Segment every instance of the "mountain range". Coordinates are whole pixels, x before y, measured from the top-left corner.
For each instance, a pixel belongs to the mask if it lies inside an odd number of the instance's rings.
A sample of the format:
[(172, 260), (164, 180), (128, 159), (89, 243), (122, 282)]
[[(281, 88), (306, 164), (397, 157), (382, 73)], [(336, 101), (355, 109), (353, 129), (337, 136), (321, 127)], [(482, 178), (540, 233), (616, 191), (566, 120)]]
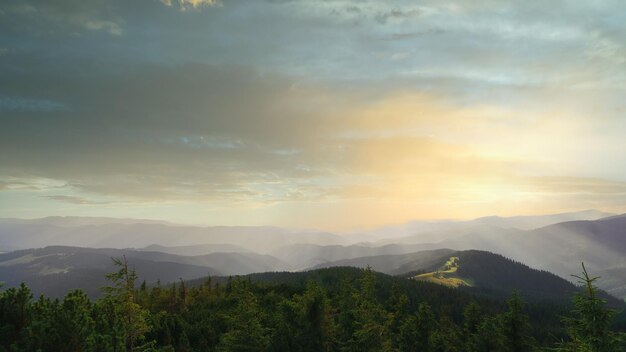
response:
[[(498, 254), (532, 268), (552, 273), (571, 283), (584, 261), (593, 275), (601, 276), (598, 285), (615, 297), (626, 298), (626, 216), (617, 216), (595, 211), (581, 212), (531, 217), (489, 217), (466, 221), (412, 222), (402, 226), (375, 230), (367, 235), (298, 231), (274, 227), (204, 227), (184, 226), (149, 220), (67, 217), (55, 217), (31, 220), (13, 219), (0, 219), (0, 250), (7, 253), (0, 254), (0, 280), (10, 287), (25, 281), (38, 293), (62, 295), (66, 289), (86, 286), (90, 294), (98, 295), (97, 287), (105, 285), (104, 274), (113, 270), (111, 257), (126, 256), (136, 267), (141, 278), (151, 284), (198, 278), (209, 274), (215, 276), (242, 275), (260, 272), (297, 271), (336, 266), (370, 267), (380, 272), (396, 275), (434, 270), (450, 257), (462, 258), (459, 275), (487, 255), (472, 257), (467, 250), (478, 250)], [(477, 272), (458, 279), (476, 282)], [(486, 290), (489, 286), (485, 281), (472, 287)], [(497, 267), (511, 267), (503, 264)]]
[(273, 257), (254, 253), (224, 253), (218, 252), (194, 256), (184, 256), (160, 252), (113, 249), (108, 248), (102, 249), (60, 246), (50, 246), (46, 248), (23, 250), (0, 254), (0, 280), (10, 287), (26, 282), (35, 294), (44, 294), (55, 297), (62, 297), (68, 289), (81, 288), (92, 296), (97, 296), (101, 293), (99, 288), (108, 285), (105, 275), (116, 270), (112, 258), (126, 257), (130, 264), (135, 267), (140, 281), (145, 280), (150, 286), (160, 281), (166, 283), (180, 280), (188, 280), (208, 275), (241, 275), (255, 272), (285, 270), (289, 269), (288, 265)]
[(513, 229), (503, 230), (496, 234), (475, 232), (467, 234), (460, 238), (439, 242), (437, 246), (459, 249), (481, 249), (491, 251), (530, 265), (534, 267), (552, 272), (562, 277), (569, 278), (578, 272), (582, 261), (593, 274), (601, 277), (597, 285), (617, 297), (626, 297), (626, 215), (620, 215), (592, 221), (573, 221), (560, 223), (528, 231)]

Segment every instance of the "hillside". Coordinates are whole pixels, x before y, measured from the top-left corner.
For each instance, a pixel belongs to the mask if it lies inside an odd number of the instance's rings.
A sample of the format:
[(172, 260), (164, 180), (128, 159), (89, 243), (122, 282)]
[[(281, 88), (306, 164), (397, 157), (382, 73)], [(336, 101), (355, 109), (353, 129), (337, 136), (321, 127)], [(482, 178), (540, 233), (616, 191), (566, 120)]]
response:
[[(0, 223), (0, 248), (32, 246), (41, 243), (80, 244), (102, 248), (104, 244), (114, 244), (115, 249), (73, 249), (69, 252), (91, 252), (104, 258), (123, 255), (149, 262), (170, 262), (190, 268), (179, 267), (180, 274), (175, 274), (175, 270), (164, 270), (163, 280), (193, 277), (202, 268), (201, 276), (209, 272), (221, 275), (238, 275), (257, 272), (293, 270), (339, 266), (371, 267), (375, 270), (395, 275), (433, 270), (451, 256), (451, 251), (477, 249), (497, 253), (535, 268), (553, 273), (567, 280), (580, 270), (580, 262), (584, 261), (591, 272), (603, 278), (599, 282), (600, 287), (616, 297), (626, 297), (626, 216), (614, 216), (598, 220), (564, 222), (528, 231), (512, 228), (505, 229), (492, 227), (483, 231), (471, 227), (464, 235), (436, 243), (393, 244), (367, 243), (345, 245), (345, 238), (335, 235), (293, 231), (270, 227), (215, 227), (211, 228), (179, 226), (159, 222), (123, 219), (91, 218), (50, 218), (30, 220), (2, 219)], [(65, 259), (63, 249), (71, 246), (54, 246), (46, 250), (60, 252), (45, 258), (23, 258), (27, 265), (9, 261), (14, 255), (25, 256), (30, 252), (5, 253), (0, 255), (0, 282), (14, 283), (23, 280), (31, 283), (38, 276), (44, 281), (55, 281), (48, 287), (61, 286), (72, 287), (73, 277), (80, 268), (85, 276), (97, 282), (102, 273), (95, 264), (85, 263), (71, 256)], [(467, 223), (477, 224), (502, 225), (504, 220), (522, 227), (537, 219), (530, 217), (513, 218), (482, 218)], [(593, 212), (567, 216), (595, 216), (598, 212)], [(539, 220), (550, 221), (560, 217), (548, 217)], [(122, 249), (130, 246), (137, 249)]]
[[(426, 274), (418, 279), (445, 284), (486, 296), (498, 298), (506, 297), (513, 291), (518, 291), (522, 296), (535, 301), (567, 301), (570, 296), (579, 290), (574, 284), (556, 275), (546, 271), (537, 270), (494, 253), (475, 250), (457, 251), (445, 250), (426, 251), (409, 254), (365, 257), (339, 261), (323, 264), (328, 267), (339, 266), (351, 266), (363, 268), (369, 266), (374, 270), (389, 274), (415, 278), (415, 276)], [(444, 273), (438, 278), (433, 274), (439, 271), (447, 271), (446, 264), (452, 257), (458, 258), (458, 267), (452, 272)], [(620, 305), (620, 301), (605, 294), (605, 298), (609, 299), (614, 306)]]
[(441, 266), (434, 271), (418, 274), (409, 278), (419, 281), (424, 281), (446, 286), (456, 288), (463, 286), (471, 286), (475, 284), (471, 281), (458, 275), (459, 257), (452, 256)]
[[(460, 251), (456, 254), (459, 258), (460, 265), (456, 273), (462, 278), (466, 278), (473, 281), (472, 286), (468, 289), (483, 295), (498, 296), (504, 295), (515, 290), (530, 299), (559, 301), (571, 296), (580, 289), (572, 283), (548, 271), (534, 269), (524, 264), (508, 259), (501, 255), (477, 250)], [(618, 307), (623, 305), (622, 301), (611, 296), (604, 292), (601, 292), (602, 297), (608, 300), (611, 306)], [(572, 274), (580, 274), (581, 266), (577, 271)]]
[(393, 275), (398, 275), (413, 271), (434, 269), (440, 265), (444, 259), (452, 255), (455, 251), (448, 249), (439, 249), (406, 254), (394, 255), (378, 255), (339, 260), (325, 263), (313, 267), (312, 269), (347, 266), (361, 268), (371, 267), (375, 271)]
[[(493, 346), (499, 351), (521, 340), (531, 348), (551, 347), (564, 338), (566, 331), (561, 319), (572, 308), (561, 305), (525, 302), (515, 295), (508, 301), (478, 297), (469, 292), (435, 284), (386, 275), (369, 270), (346, 267), (338, 267), (305, 272), (253, 274), (237, 278), (216, 277), (165, 286), (143, 287), (133, 293), (140, 315), (132, 316), (145, 322), (145, 341), (159, 349), (196, 351), (219, 350), (229, 351), (244, 350), (299, 351), (380, 351), (391, 345), (396, 351), (427, 350), (471, 350), (476, 344)], [(7, 332), (0, 341), (0, 349), (56, 351), (64, 350), (73, 336), (77, 342), (96, 341), (94, 351), (99, 351), (107, 339), (123, 337), (124, 315), (110, 314), (114, 309), (123, 307), (119, 301), (112, 299), (102, 300), (95, 304), (79, 293), (70, 293), (63, 300), (29, 299), (28, 288), (0, 292), (0, 324)], [(512, 328), (522, 332), (518, 337), (507, 334)], [(21, 297), (19, 305), (8, 304)], [(12, 319), (19, 314), (25, 320)], [(120, 293), (124, 298), (131, 290)], [(529, 321), (521, 326), (518, 321)]]
[(297, 269), (304, 269), (318, 266), (323, 267), (324, 263), (370, 256), (397, 254), (407, 254), (429, 249), (433, 246), (419, 244), (413, 245), (408, 245), (392, 244), (380, 246), (374, 246), (362, 244), (348, 245), (325, 245), (327, 246), (312, 244), (293, 244), (281, 247), (271, 252), (271, 255), (284, 261), (290, 264)]
[[(91, 297), (101, 296), (100, 288), (111, 284), (106, 280), (105, 275), (115, 270), (110, 253), (100, 253), (96, 251), (89, 251), (73, 250), (69, 248), (43, 248), (45, 249), (23, 251), (0, 255), (0, 281), (4, 282), (6, 287), (14, 287), (24, 282), (31, 288), (36, 296), (43, 294), (53, 297), (63, 297), (69, 290), (78, 288), (82, 289)], [(180, 278), (189, 279), (200, 277), (210, 274), (216, 274), (220, 272), (208, 267), (164, 261), (157, 261), (131, 257), (129, 259), (138, 272), (140, 280), (153, 284), (160, 280), (164, 282), (172, 282)]]
[(626, 216), (622, 215), (593, 221), (573, 221), (556, 224), (530, 231), (504, 230), (497, 234), (471, 233), (455, 240), (443, 241), (438, 245), (459, 249), (478, 249), (496, 252), (513, 259), (556, 274), (569, 279), (570, 275), (579, 271), (580, 263), (584, 262), (591, 272), (603, 278), (599, 282), (600, 287), (616, 297), (626, 297)]
[(211, 275), (238, 275), (261, 271), (288, 270), (288, 265), (271, 256), (248, 253), (214, 253), (198, 256), (182, 256), (159, 252), (54, 246), (44, 248), (18, 251), (0, 254), (0, 279), (9, 287), (17, 286), (22, 282), (27, 283), (36, 294), (44, 293), (54, 297), (59, 297), (65, 294), (68, 289), (83, 288), (91, 297), (100, 295), (99, 288), (108, 284), (103, 275), (114, 270), (111, 258), (126, 256), (131, 264), (135, 267), (141, 280), (145, 280), (151, 285), (159, 280), (164, 283), (177, 281), (181, 278), (185, 280)]

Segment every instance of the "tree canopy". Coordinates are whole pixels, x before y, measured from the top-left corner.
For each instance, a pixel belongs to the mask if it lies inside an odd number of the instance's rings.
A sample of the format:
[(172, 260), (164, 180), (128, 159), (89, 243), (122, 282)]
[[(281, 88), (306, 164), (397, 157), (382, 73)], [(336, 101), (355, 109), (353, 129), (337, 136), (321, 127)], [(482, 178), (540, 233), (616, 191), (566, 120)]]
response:
[(489, 300), (447, 287), (379, 274), (370, 269), (336, 268), (313, 271), (306, 278), (293, 281), (283, 278), (281, 282), (253, 281), (246, 277), (232, 278), (222, 283), (210, 278), (193, 286), (182, 281), (163, 286), (136, 282), (136, 272), (125, 258), (115, 259), (118, 270), (108, 275), (111, 285), (105, 288), (105, 296), (93, 302), (80, 290), (70, 291), (62, 300), (39, 297), (36, 301), (26, 284), (0, 292), (0, 351), (103, 351), (107, 352), (140, 351), (432, 351), (529, 351), (542, 350), (608, 352), (626, 350), (623, 333), (612, 330), (613, 311), (606, 308), (606, 302), (598, 297), (594, 279), (585, 270), (579, 278), (586, 289), (574, 297), (570, 311), (561, 323), (558, 318), (563, 311), (551, 305), (528, 305), (514, 291), (507, 302)]

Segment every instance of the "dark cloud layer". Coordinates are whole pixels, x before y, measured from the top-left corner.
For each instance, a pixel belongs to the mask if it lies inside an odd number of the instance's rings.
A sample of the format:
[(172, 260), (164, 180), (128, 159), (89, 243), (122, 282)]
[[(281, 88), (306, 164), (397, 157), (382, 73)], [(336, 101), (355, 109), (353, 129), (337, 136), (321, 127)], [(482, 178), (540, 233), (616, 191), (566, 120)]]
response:
[(196, 64), (170, 68), (138, 68), (114, 75), (66, 78), (63, 72), (42, 77), (9, 76), (7, 82), (16, 82), (17, 87), (4, 86), (2, 94), (8, 94), (23, 91), (42, 100), (62, 101), (70, 109), (62, 111), (12, 111), (3, 115), (3, 124), (7, 127), (0, 132), (4, 171), (12, 175), (46, 177), (66, 180), (73, 186), (94, 191), (158, 197), (181, 192), (204, 194), (231, 194), (227, 188), (240, 189), (242, 183), (295, 179), (314, 175), (316, 169), (325, 167), (323, 162), (317, 162), (314, 145), (326, 123), (322, 110), (338, 103), (320, 104), (315, 99), (331, 101), (305, 89), (295, 89), (287, 82), (276, 77), (263, 78), (250, 69), (219, 69), (209, 66)]
[(0, 4), (0, 195), (8, 205), (11, 198), (37, 191), (37, 199), (79, 207), (151, 202), (204, 202), (255, 207), (287, 202), (327, 204), (353, 199), (376, 203), (366, 211), (375, 211), (377, 202), (429, 203), (440, 199), (453, 203), (450, 216), (471, 214), (457, 211), (474, 198), (479, 205), (476, 212), (495, 211), (508, 199), (511, 204), (549, 198), (551, 212), (567, 208), (568, 198), (595, 205), (607, 200), (614, 211), (624, 194), (623, 124), (626, 63), (624, 6), (620, 1), (559, 2), (558, 13), (547, 8), (545, 2), (365, 1), (49, 1), (19, 0)]

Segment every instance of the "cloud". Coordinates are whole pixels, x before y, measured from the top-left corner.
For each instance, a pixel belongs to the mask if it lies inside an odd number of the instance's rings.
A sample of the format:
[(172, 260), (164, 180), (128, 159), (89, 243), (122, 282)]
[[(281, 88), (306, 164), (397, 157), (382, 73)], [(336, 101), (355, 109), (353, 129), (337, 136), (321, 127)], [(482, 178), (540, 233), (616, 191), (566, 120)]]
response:
[(10, 181), (0, 180), (0, 191), (17, 190), (38, 190), (40, 189), (36, 186), (32, 184), (25, 182), (17, 180), (15, 181)]
[(68, 108), (62, 103), (57, 101), (53, 101), (44, 99), (27, 98), (17, 97), (6, 97), (0, 96), (0, 111), (40, 111), (40, 112), (64, 110)]
[(51, 179), (43, 178), (23, 177), (25, 176), (17, 177), (10, 174), (6, 176), (6, 170), (1, 170), (5, 172), (0, 175), (0, 191), (58, 191), (66, 186), (66, 182)]
[[(295, 185), (278, 183), (302, 182), (306, 185), (323, 165), (316, 165), (317, 152), (314, 147), (315, 131), (330, 128), (315, 125), (317, 116), (309, 116), (308, 110), (313, 108), (316, 99), (329, 99), (305, 88), (294, 89), (282, 79), (263, 79), (252, 71), (220, 70), (204, 65), (190, 65), (172, 69), (148, 69), (113, 77), (71, 80), (53, 93), (71, 98), (71, 111), (47, 111), (48, 118), (41, 120), (40, 111), (12, 109), (1, 118), (8, 128), (2, 131), (3, 172), (12, 174), (45, 176), (67, 181), (71, 186), (87, 191), (146, 199), (238, 199), (244, 197), (266, 201), (284, 198)], [(57, 78), (27, 77), (10, 79), (20, 86), (30, 79), (29, 88), (36, 95), (52, 91), (44, 82), (56, 82)], [(321, 110), (319, 119), (327, 119)]]
[(10, 33), (21, 31), (41, 36), (52, 36), (76, 33), (76, 31), (102, 31), (112, 35), (118, 36), (123, 33), (123, 21), (121, 17), (116, 11), (115, 6), (110, 2), (97, 0), (88, 3), (78, 0), (60, 1), (19, 0), (5, 3), (0, 6), (0, 16), (5, 24), (1, 26)]
[[(442, 96), (405, 90), (392, 90), (372, 95), (370, 90), (300, 83), (281, 75), (262, 75), (249, 67), (190, 64), (178, 66), (156, 66), (134, 67), (119, 73), (83, 78), (79, 76), (67, 77), (64, 72), (49, 73), (43, 77), (31, 75), (8, 77), (6, 91), (24, 90), (49, 101), (64, 97), (72, 110), (47, 111), (31, 110), (11, 110), (1, 118), (7, 128), (0, 132), (4, 173), (24, 177), (44, 177), (62, 182), (75, 191), (111, 197), (128, 202), (215, 202), (234, 205), (268, 205), (286, 202), (314, 202), (365, 199), (397, 201), (444, 199), (461, 202), (486, 199), (506, 189), (510, 196), (528, 193), (519, 191), (527, 182), (519, 175), (540, 168), (546, 171), (545, 149), (552, 139), (579, 133), (570, 114), (541, 126), (542, 113), (524, 113), (489, 105), (459, 105)], [(554, 158), (556, 170), (577, 154), (568, 151)], [(544, 184), (544, 192), (559, 193), (559, 183)], [(572, 131), (554, 128), (567, 119)], [(50, 87), (64, 76), (65, 85)], [(76, 205), (85, 200), (71, 198)]]
[(169, 7), (173, 6), (173, 2), (178, 2), (179, 7), (181, 11), (186, 11), (192, 9), (198, 9), (202, 7), (208, 7), (223, 6), (221, 1), (215, 0), (160, 0), (163, 4)]
[[(468, 165), (469, 149), (422, 136), (437, 125), (442, 128), (462, 121), (451, 108), (426, 95), (401, 94), (396, 97), (373, 100), (365, 94), (312, 85), (295, 86), (288, 78), (277, 76), (263, 77), (254, 71), (243, 68), (220, 68), (204, 65), (186, 65), (174, 68), (144, 68), (113, 76), (68, 80), (54, 91), (54, 95), (70, 97), (71, 111), (47, 111), (48, 118), (40, 118), (41, 111), (13, 111), (2, 118), (8, 128), (2, 131), (3, 172), (25, 176), (34, 175), (61, 180), (77, 190), (140, 200), (208, 200), (263, 203), (350, 196), (341, 189), (363, 174), (371, 174), (387, 183), (391, 174), (439, 176), (440, 163), (446, 163), (452, 172), (457, 164)], [(45, 84), (58, 81), (53, 77), (26, 77), (9, 79), (22, 85), (29, 80), (32, 95), (42, 95), (52, 90)], [(412, 135), (395, 135), (401, 131), (412, 131)], [(476, 156), (474, 162), (479, 165), (480, 156)]]
[(405, 10), (395, 9), (378, 13), (375, 16), (376, 21), (382, 24), (386, 24), (388, 21), (399, 20), (414, 19), (419, 17), (423, 13), (417, 8), (411, 9)]
[[(477, 1), (454, 4), (436, 1), (385, 3), (377, 1), (270, 1), (230, 2), (216, 11), (191, 11), (222, 4), (216, 1), (158, 1), (20, 1), (0, 4), (0, 82), (0, 188), (3, 194), (35, 194), (41, 204), (64, 200), (67, 207), (101, 201), (146, 204), (194, 205), (198, 215), (204, 207), (247, 208), (258, 219), (311, 218), (307, 210), (333, 222), (345, 211), (373, 221), (400, 221), (419, 213), (435, 216), (466, 216), (519, 211), (524, 203), (552, 211), (575, 203), (596, 205), (604, 198), (613, 205), (621, 197), (620, 186), (580, 180), (626, 180), (623, 153), (624, 70), (623, 15), (612, 2), (569, 3), (556, 15), (541, 2), (528, 3)], [(58, 189), (35, 180), (52, 180)], [(374, 217), (377, 207), (388, 215)]]
[(51, 195), (42, 197), (46, 198), (66, 203), (70, 204), (79, 205), (91, 205), (106, 204), (110, 204), (110, 202), (95, 201), (87, 199), (82, 197), (65, 195)]
[(86, 21), (81, 21), (80, 25), (87, 29), (92, 30), (103, 30), (107, 31), (111, 34), (116, 35), (121, 35), (123, 31), (119, 23), (111, 21), (99, 20), (84, 20)]
[(529, 179), (529, 186), (540, 192), (566, 194), (579, 194), (592, 195), (600, 198), (606, 195), (616, 195), (626, 199), (626, 182), (596, 178), (584, 177), (548, 176), (542, 177), (534, 177)]

